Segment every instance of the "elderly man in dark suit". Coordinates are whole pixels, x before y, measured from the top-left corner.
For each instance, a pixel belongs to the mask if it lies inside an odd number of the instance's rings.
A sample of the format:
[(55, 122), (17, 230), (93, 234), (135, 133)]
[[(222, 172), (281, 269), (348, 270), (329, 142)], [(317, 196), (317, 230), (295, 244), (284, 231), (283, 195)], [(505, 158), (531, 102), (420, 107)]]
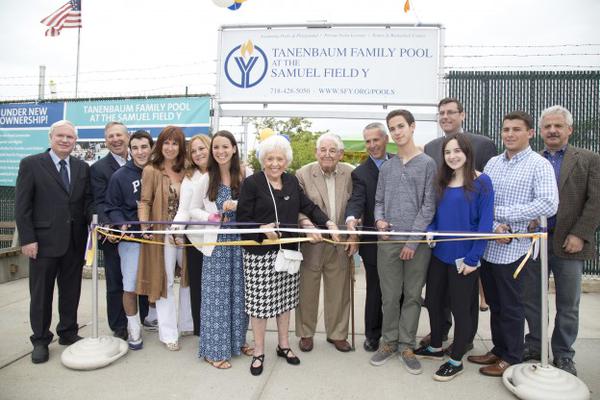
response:
[(69, 345), (81, 339), (78, 335), (77, 312), (80, 296), (82, 271), (87, 233), (87, 225), (90, 221), (92, 212), (92, 202), (89, 184), (89, 168), (86, 163), (70, 156), (77, 139), (77, 129), (70, 121), (62, 120), (53, 124), (49, 131), (50, 149), (46, 152), (26, 157), (21, 161), (16, 186), (16, 222), (23, 254), (30, 258), (29, 286), (30, 290), (30, 322), (33, 333), (30, 338), (34, 347), (31, 358), (33, 363), (43, 363), (49, 359), (48, 346), (54, 337), (49, 329), (51, 324), (54, 281), (58, 283), (59, 305), (59, 322), (56, 328), (60, 345)]
[[(351, 174), (352, 178), (352, 193), (346, 208), (346, 222), (349, 230), (355, 230), (360, 220), (363, 230), (374, 230), (374, 220), (375, 196), (380, 166), (391, 156), (385, 151), (389, 140), (385, 124), (375, 122), (367, 125), (362, 132), (368, 156)], [(378, 349), (381, 335), (382, 315), (382, 306), (381, 291), (377, 269), (377, 245), (373, 243), (359, 245), (359, 253), (362, 259), (365, 270), (366, 279), (365, 324), (365, 341), (362, 345), (366, 351), (372, 352)], [(377, 240), (377, 236), (365, 235), (360, 238), (361, 241), (372, 242)], [(350, 251), (355, 254), (357, 246), (353, 246)]]
[[(445, 135), (449, 135), (457, 133), (462, 133), (466, 135), (472, 146), (475, 159), (475, 169), (482, 172), (489, 159), (497, 155), (497, 150), (493, 141), (486, 136), (464, 132), (462, 127), (465, 117), (465, 112), (462, 103), (456, 98), (447, 97), (439, 101), (438, 106), (438, 123)], [(442, 152), (442, 144), (445, 137), (439, 137), (426, 144), (424, 148), (424, 152), (435, 160), (438, 167), (444, 163)], [(474, 290), (471, 308), (472, 308), (471, 317), (474, 322), (473, 330), (470, 341), (467, 345), (467, 352), (473, 348), (473, 340), (476, 334), (478, 326), (478, 314), (479, 310), (478, 301), (478, 292)], [(446, 321), (444, 328), (444, 338), (447, 338), (450, 329), (452, 325), (452, 319), (449, 307), (445, 309)], [(420, 345), (428, 346), (430, 342), (430, 335), (428, 335), (420, 341)], [(445, 350), (448, 355), (452, 352), (450, 347)]]
[[(572, 346), (577, 338), (579, 317), (579, 307), (581, 292), (581, 283), (584, 261), (596, 257), (595, 233), (600, 223), (600, 156), (596, 153), (569, 145), (568, 141), (573, 132), (573, 119), (571, 113), (562, 106), (553, 106), (542, 111), (539, 123), (540, 131), (545, 147), (541, 154), (552, 163), (559, 190), (559, 204), (557, 214), (548, 220), (549, 235), (548, 240), (549, 269), (554, 276), (556, 291), (556, 310), (555, 325), (551, 341), (554, 365), (574, 375), (578, 374), (573, 361), (575, 352)], [(537, 260), (524, 269), (525, 297), (525, 314), (530, 332), (525, 338), (524, 360), (540, 359), (541, 320), (540, 315), (540, 264)]]
[[(104, 157), (93, 164), (90, 171), (91, 185), (96, 210), (100, 224), (109, 224), (110, 220), (105, 211), (106, 207), (106, 193), (109, 181), (113, 173), (127, 162), (129, 155), (128, 149), (129, 137), (128, 131), (124, 124), (114, 121), (108, 123), (104, 128), (105, 144), (110, 152)], [(106, 294), (108, 323), (115, 336), (127, 341), (128, 337), (127, 328), (128, 324), (122, 301), (123, 297), (123, 281), (117, 244), (107, 240), (101, 242), (100, 247), (103, 251), (106, 286)], [(140, 307), (140, 315), (143, 319), (148, 305)]]

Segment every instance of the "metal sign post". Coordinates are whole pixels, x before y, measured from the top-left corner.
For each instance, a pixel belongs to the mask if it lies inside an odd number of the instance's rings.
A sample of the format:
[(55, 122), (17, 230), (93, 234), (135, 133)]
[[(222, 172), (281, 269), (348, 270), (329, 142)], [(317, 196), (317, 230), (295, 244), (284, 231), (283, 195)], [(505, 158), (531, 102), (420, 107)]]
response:
[[(590, 392), (586, 384), (574, 375), (550, 365), (548, 361), (549, 357), (548, 344), (548, 240), (547, 235), (540, 239), (541, 277), (541, 363), (523, 363), (510, 366), (503, 374), (503, 382), (507, 389), (521, 399), (540, 400), (563, 400), (567, 399), (578, 400), (585, 400), (590, 398)], [(547, 233), (547, 217), (543, 216), (539, 220), (542, 232)]]
[(79, 370), (91, 370), (101, 368), (110, 364), (126, 354), (128, 350), (128, 344), (124, 340), (111, 336), (98, 336), (98, 280), (97, 253), (98, 249), (97, 244), (97, 234), (94, 229), (97, 225), (97, 215), (93, 215), (91, 237), (94, 256), (92, 270), (92, 337), (82, 339), (66, 348), (61, 355), (61, 360), (64, 365), (69, 368)]

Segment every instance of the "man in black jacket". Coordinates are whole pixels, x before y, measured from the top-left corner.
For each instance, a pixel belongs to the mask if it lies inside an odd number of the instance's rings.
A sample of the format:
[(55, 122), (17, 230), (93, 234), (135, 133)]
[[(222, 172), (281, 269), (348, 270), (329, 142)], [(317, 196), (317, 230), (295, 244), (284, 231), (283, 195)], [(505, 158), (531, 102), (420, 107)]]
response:
[[(355, 230), (360, 219), (364, 230), (374, 230), (374, 220), (375, 196), (380, 166), (391, 156), (386, 151), (388, 137), (385, 125), (381, 123), (371, 123), (364, 128), (363, 133), (365, 144), (369, 157), (351, 173), (353, 186), (352, 194), (347, 204), (346, 211), (346, 222), (349, 230)], [(382, 307), (381, 292), (377, 267), (377, 244), (361, 244), (359, 250), (365, 268), (366, 280), (365, 325), (365, 333), (366, 339), (363, 345), (364, 349), (371, 352), (377, 350), (381, 334), (382, 314)], [(370, 235), (361, 236), (361, 241), (376, 241), (378, 236)], [(356, 244), (351, 252), (356, 252)]]
[[(465, 112), (462, 103), (457, 99), (448, 97), (441, 100), (438, 104), (438, 123), (445, 136), (457, 133), (464, 133), (469, 140), (473, 148), (475, 160), (475, 169), (479, 171), (483, 170), (489, 159), (497, 155), (497, 150), (493, 141), (489, 138), (483, 135), (464, 132), (462, 125), (465, 118)], [(438, 167), (443, 164), (442, 145), (444, 137), (439, 137), (426, 144), (424, 148), (424, 152), (435, 160)]]
[(89, 183), (89, 168), (86, 163), (70, 156), (77, 139), (77, 129), (70, 121), (62, 120), (52, 124), (49, 134), (51, 148), (46, 152), (26, 157), (21, 160), (16, 186), (16, 222), (23, 254), (30, 258), (29, 286), (30, 290), (30, 321), (33, 333), (30, 338), (33, 345), (32, 363), (45, 363), (49, 357), (48, 346), (54, 337), (49, 329), (51, 324), (54, 281), (58, 283), (59, 303), (59, 322), (56, 328), (60, 345), (69, 345), (81, 339), (78, 335), (77, 312), (81, 289), (81, 281), (87, 233), (87, 226), (91, 219), (92, 201)]
[[(110, 178), (114, 172), (126, 163), (129, 158), (128, 148), (129, 136), (127, 129), (122, 123), (113, 121), (107, 124), (104, 131), (106, 147), (111, 152), (91, 166), (90, 174), (92, 191), (99, 224), (107, 224), (111, 222), (105, 212), (106, 204), (105, 196)], [(121, 271), (120, 260), (116, 244), (102, 238), (99, 247), (103, 250), (106, 285), (107, 313), (108, 323), (115, 336), (124, 340), (128, 340), (127, 325), (127, 320), (122, 301), (123, 295), (123, 279)], [(142, 315), (145, 310), (140, 310)]]

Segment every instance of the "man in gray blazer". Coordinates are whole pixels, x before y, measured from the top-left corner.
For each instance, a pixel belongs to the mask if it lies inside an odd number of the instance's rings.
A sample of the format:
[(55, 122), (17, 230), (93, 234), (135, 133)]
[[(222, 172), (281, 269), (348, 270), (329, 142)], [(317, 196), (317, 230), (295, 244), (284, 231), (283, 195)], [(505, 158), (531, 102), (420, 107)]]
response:
[[(551, 344), (555, 366), (573, 374), (577, 374), (573, 359), (575, 352), (572, 346), (576, 339), (578, 331), (579, 307), (581, 292), (581, 283), (584, 261), (596, 257), (595, 233), (600, 223), (600, 156), (596, 153), (569, 145), (568, 141), (573, 131), (573, 119), (571, 113), (562, 106), (552, 106), (542, 111), (539, 123), (540, 131), (545, 147), (541, 154), (552, 163), (559, 190), (559, 204), (557, 214), (548, 220), (549, 235), (548, 240), (549, 269), (554, 277), (556, 289), (556, 308), (555, 327), (552, 335)], [(541, 329), (540, 308), (540, 261), (531, 263), (524, 269), (525, 299), (525, 314), (530, 333), (525, 337), (525, 348), (523, 360), (540, 359), (540, 333)]]

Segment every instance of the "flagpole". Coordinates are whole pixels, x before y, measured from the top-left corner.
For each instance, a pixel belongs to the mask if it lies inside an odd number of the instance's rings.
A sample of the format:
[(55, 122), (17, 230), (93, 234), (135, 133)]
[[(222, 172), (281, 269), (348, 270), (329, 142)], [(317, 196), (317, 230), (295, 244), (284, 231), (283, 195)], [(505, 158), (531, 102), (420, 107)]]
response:
[(79, 71), (80, 51), (80, 35), (81, 27), (78, 28), (77, 50), (77, 52), (76, 71), (75, 90), (75, 98), (78, 98), (78, 87)]

